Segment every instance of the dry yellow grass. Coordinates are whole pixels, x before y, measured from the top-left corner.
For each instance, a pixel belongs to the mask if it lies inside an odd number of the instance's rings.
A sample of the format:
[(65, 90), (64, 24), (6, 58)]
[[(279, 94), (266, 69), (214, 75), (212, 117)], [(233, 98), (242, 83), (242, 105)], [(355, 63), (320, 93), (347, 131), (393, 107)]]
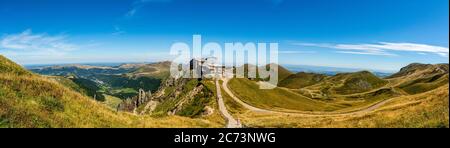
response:
[(127, 113), (120, 112), (116, 112), (106, 106), (88, 98), (53, 81), (40, 76), (32, 75), (21, 76), (15, 74), (1, 73), (0, 78), (0, 127), (79, 127), (83, 128), (100, 127), (222, 127), (223, 125), (203, 119), (195, 119), (173, 116), (157, 118), (148, 116), (138, 116)]

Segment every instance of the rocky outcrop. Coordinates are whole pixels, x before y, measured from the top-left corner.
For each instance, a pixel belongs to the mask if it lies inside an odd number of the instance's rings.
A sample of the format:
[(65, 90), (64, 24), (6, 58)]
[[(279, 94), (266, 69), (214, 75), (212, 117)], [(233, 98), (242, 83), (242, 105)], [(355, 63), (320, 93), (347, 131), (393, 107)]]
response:
[[(209, 99), (214, 99), (214, 93), (210, 90), (203, 84), (201, 80), (197, 79), (187, 79), (183, 78), (177, 79), (169, 78), (163, 83), (158, 91), (154, 93), (152, 97), (152, 101), (158, 101), (157, 106), (150, 109), (144, 110), (140, 113), (146, 113), (172, 115), (178, 115), (190, 117), (206, 115), (210, 115), (211, 109), (206, 108), (211, 100)], [(153, 104), (156, 102), (148, 102)]]
[(137, 108), (138, 108), (144, 105), (150, 101), (151, 101), (153, 97), (152, 96), (151, 91), (146, 92), (142, 89), (139, 89), (139, 92), (138, 96), (134, 96), (134, 97), (123, 100), (123, 102), (118, 105), (117, 110), (118, 111), (123, 111), (132, 112), (136, 113)]
[(428, 64), (412, 63), (414, 64), (409, 64), (408, 66), (401, 68), (402, 69), (398, 72), (386, 78), (395, 78), (412, 75), (421, 71), (428, 71), (424, 74), (438, 74), (438, 73), (442, 74), (449, 73), (449, 65), (447, 64), (435, 64), (437, 65)]

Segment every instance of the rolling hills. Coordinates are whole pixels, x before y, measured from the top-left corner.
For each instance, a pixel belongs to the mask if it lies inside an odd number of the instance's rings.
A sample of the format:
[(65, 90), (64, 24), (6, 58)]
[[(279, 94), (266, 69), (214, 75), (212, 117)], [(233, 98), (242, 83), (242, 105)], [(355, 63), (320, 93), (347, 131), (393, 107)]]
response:
[(335, 110), (337, 107), (331, 104), (314, 100), (306, 97), (294, 92), (284, 89), (280, 88), (276, 88), (271, 90), (267, 90), (259, 89), (259, 85), (252, 81), (245, 79), (233, 79), (229, 82), (229, 86), (234, 93), (238, 97), (243, 101), (254, 106), (267, 109), (280, 110), (314, 111), (318, 111)]
[[(368, 71), (364, 71), (349, 73), (340, 73), (333, 76), (329, 76), (318, 74), (301, 72), (296, 74), (292, 74), (281, 80), (276, 89), (270, 90), (259, 90), (256, 81), (249, 81), (245, 79), (234, 79), (230, 80), (229, 88), (243, 101), (256, 107), (272, 110), (293, 112), (298, 111), (302, 112), (306, 111), (315, 112), (349, 112), (374, 105), (379, 102), (402, 96), (406, 96), (426, 92), (443, 86), (448, 84), (448, 64), (427, 65), (423, 66), (414, 63), (415, 66), (408, 66), (392, 76), (387, 78), (380, 78)], [(416, 70), (407, 67), (420, 67)], [(405, 73), (406, 71), (414, 71)]]
[(390, 102), (383, 105), (373, 111), (366, 112), (358, 114), (346, 115), (324, 116), (316, 116), (297, 114), (287, 114), (265, 113), (251, 112), (243, 107), (228, 96), (224, 95), (226, 104), (232, 114), (239, 118), (246, 127), (263, 128), (269, 127), (276, 128), (449, 128), (449, 85), (447, 84), (438, 88), (428, 92), (409, 96), (401, 96), (393, 98)]
[[(406, 128), (449, 128), (449, 104), (448, 64), (419, 64), (415, 63), (406, 67), (389, 77), (381, 79), (366, 71), (339, 74), (327, 77), (312, 85), (308, 84), (313, 74), (299, 74), (292, 75), (281, 82), (279, 88), (267, 91), (255, 89), (257, 82), (240, 79), (231, 79), (229, 87), (238, 98), (251, 106), (275, 112), (263, 112), (253, 111), (237, 102), (223, 91), (225, 102), (231, 113), (241, 120), (246, 127), (365, 127), (391, 128), (395, 127)], [(295, 102), (291, 101), (286, 101), (286, 95), (296, 93), (302, 97), (287, 97), (289, 99), (309, 98), (323, 103), (334, 105), (334, 110), (323, 112), (323, 105), (311, 106), (306, 106), (304, 101)], [(352, 88), (357, 90), (346, 91), (342, 88)], [(302, 76), (305, 81), (300, 80), (298, 75)], [(303, 87), (305, 83), (310, 86)], [(294, 113), (292, 109), (299, 111)], [(314, 108), (306, 113), (310, 108)], [(281, 87), (287, 86), (292, 88)], [(360, 88), (357, 86), (365, 86)]]
[[(362, 72), (350, 73), (344, 73), (338, 74), (334, 76), (327, 80), (329, 85), (330, 83), (331, 85), (331, 91), (333, 91), (338, 94), (349, 94), (365, 92), (374, 89), (378, 88), (387, 84), (387, 81), (379, 78), (367, 71), (360, 71)], [(325, 87), (328, 87), (327, 84), (317, 84), (320, 85), (325, 85)]]
[[(216, 97), (217, 93), (213, 81), (208, 79), (175, 79), (160, 77), (168, 73), (168, 64), (164, 62), (151, 64), (125, 64), (120, 67), (130, 69), (126, 73), (116, 74), (106, 74), (109, 78), (96, 77), (98, 81), (94, 81), (85, 75), (79, 76), (72, 74), (60, 76), (42, 76), (29, 71), (0, 55), (0, 127), (223, 127), (225, 122), (218, 111)], [(259, 79), (231, 79), (227, 87), (242, 101), (252, 106), (277, 112), (258, 112), (250, 111), (234, 101), (227, 93), (222, 92), (227, 109), (247, 127), (444, 127), (448, 127), (448, 64), (422, 64), (414, 63), (402, 69), (397, 73), (385, 78), (380, 78), (367, 71), (347, 73), (342, 73), (331, 76), (320, 74), (300, 72), (295, 74), (280, 66), (281, 74), (279, 87), (272, 90), (262, 90), (258, 88)], [(119, 87), (123, 89), (111, 89), (120, 93), (133, 92), (133, 86), (143, 87), (139, 83), (158, 83), (158, 87), (152, 95), (152, 100), (141, 105), (136, 109), (134, 114), (115, 110), (116, 105), (121, 104), (121, 99), (111, 95), (99, 81), (114, 87)], [(127, 85), (131, 80), (127, 79), (111, 78), (115, 76), (135, 79), (136, 83), (132, 85)], [(103, 93), (104, 98), (93, 99), (93, 93)], [(150, 77), (161, 80), (157, 82), (143, 80), (142, 77)], [(99, 68), (78, 66), (87, 70)], [(85, 82), (79, 82), (86, 78)]]

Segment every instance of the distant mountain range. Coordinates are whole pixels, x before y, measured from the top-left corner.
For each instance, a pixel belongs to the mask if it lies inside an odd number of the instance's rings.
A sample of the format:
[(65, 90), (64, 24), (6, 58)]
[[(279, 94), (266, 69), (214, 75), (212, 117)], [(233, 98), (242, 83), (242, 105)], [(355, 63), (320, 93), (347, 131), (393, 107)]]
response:
[(118, 63), (73, 63), (55, 64), (31, 64), (23, 65), (24, 68), (29, 69), (38, 69), (54, 67), (77, 67), (82, 66), (101, 67), (122, 68), (130, 68), (130, 66), (140, 66), (148, 64), (156, 63), (160, 63), (158, 62), (122, 62)]
[(375, 75), (379, 77), (386, 77), (391, 75), (396, 72), (394, 71), (372, 70), (367, 69), (349, 68), (332, 67), (324, 66), (320, 66), (302, 65), (283, 65), (284, 67), (293, 72), (302, 72), (313, 73), (324, 74), (330, 76), (337, 75), (335, 74), (342, 73), (354, 72), (363, 71), (369, 71), (373, 73)]
[[(343, 73), (363, 71), (369, 71), (373, 73), (375, 75), (379, 77), (386, 77), (391, 75), (395, 73), (395, 71), (377, 70), (364, 69), (356, 68), (346, 68), (336, 67), (322, 66), (300, 65), (284, 64), (286, 65), (281, 65), (285, 68), (290, 71), (295, 73), (302, 72), (313, 73), (324, 74), (330, 76), (331, 76), (335, 75), (339, 73)], [(102, 69), (102, 67), (110, 67), (112, 71), (115, 67), (117, 71), (118, 68), (122, 68), (122, 70), (135, 68), (146, 64), (152, 64), (150, 63), (85, 63), (83, 64), (52, 64), (30, 65), (25, 65), (24, 67), (31, 70), (42, 69), (47, 68), (47, 69), (51, 68), (64, 67), (68, 68), (69, 67), (76, 67), (81, 68), (81, 66), (84, 67), (90, 67), (95, 68)], [(122, 73), (125, 71), (121, 71)], [(133, 67), (128, 67), (131, 66)]]

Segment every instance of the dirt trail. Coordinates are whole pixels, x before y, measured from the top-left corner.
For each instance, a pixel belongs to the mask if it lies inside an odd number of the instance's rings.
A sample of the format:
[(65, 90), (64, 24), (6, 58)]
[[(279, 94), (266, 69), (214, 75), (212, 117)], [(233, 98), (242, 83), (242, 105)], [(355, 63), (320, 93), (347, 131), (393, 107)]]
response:
[(223, 81), (222, 86), (223, 90), (236, 102), (237, 102), (241, 105), (245, 107), (245, 108), (255, 112), (272, 113), (274, 113), (274, 111), (273, 111), (262, 109), (249, 105), (246, 103), (242, 101), (234, 95), (228, 87), (227, 85), (229, 80), (224, 78), (224, 79), (221, 80)]
[(227, 122), (227, 128), (241, 128), (242, 126), (228, 111), (226, 108), (221, 92), (220, 84), (218, 80), (216, 80), (216, 82), (217, 96), (219, 108), (219, 110), (226, 120)]

